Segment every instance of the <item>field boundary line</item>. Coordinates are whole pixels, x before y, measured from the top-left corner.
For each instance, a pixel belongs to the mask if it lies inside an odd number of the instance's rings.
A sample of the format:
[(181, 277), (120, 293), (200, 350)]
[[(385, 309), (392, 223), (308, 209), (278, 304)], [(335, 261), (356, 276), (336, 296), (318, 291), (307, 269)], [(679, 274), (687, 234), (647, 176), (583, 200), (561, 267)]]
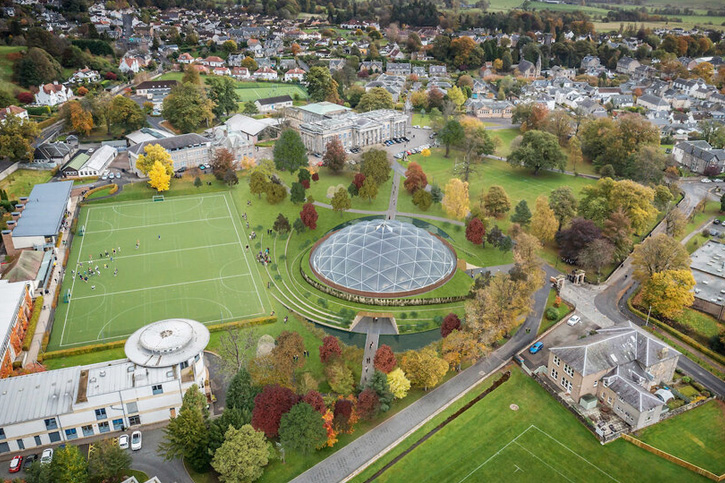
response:
[[(203, 283), (220, 280), (250, 276), (253, 275), (250, 273), (246, 273), (244, 274), (232, 275), (224, 277), (217, 277), (208, 279), (189, 281), (182, 282), (171, 284), (133, 289), (122, 291), (102, 293), (91, 295), (76, 297), (76, 300), (81, 300), (123, 294), (141, 291), (152, 290), (190, 284)], [(240, 293), (246, 293), (245, 291)]]
[[(142, 253), (131, 255), (117, 256), (113, 256), (114, 261), (117, 260), (136, 257), (140, 257), (156, 255), (172, 253), (202, 249), (214, 248), (224, 246), (237, 245), (237, 242), (228, 242), (230, 243), (225, 243), (203, 246), (183, 248), (174, 249), (148, 253)], [(105, 260), (110, 260), (105, 258), (97, 259), (94, 258), (90, 261), (97, 262)]]
[[(233, 226), (239, 242), (240, 249), (249, 271), (249, 275), (252, 275), (252, 271), (251, 267), (249, 263), (248, 257), (244, 247), (244, 243), (242, 242), (237, 228), (237, 224), (231, 211), (228, 200), (228, 196), (224, 196), (224, 198), (228, 213), (232, 221)], [(252, 277), (252, 281), (255, 291), (257, 294), (261, 309), (265, 312), (265, 307), (261, 299), (257, 285), (256, 280)], [(246, 232), (244, 232), (246, 237)]]
[(160, 226), (181, 225), (179, 224), (195, 223), (213, 220), (226, 219), (229, 217), (225, 216), (223, 217), (215, 217), (181, 221), (176, 222), (160, 223), (151, 224), (147, 225), (143, 225), (128, 227), (117, 228), (105, 230), (96, 230), (85, 233), (89, 234), (93, 234), (113, 232), (119, 231), (149, 228)]
[(528, 453), (536, 459), (568, 481), (573, 483), (573, 480), (572, 480), (565, 475), (560, 472), (550, 465), (524, 446), (517, 442), (515, 442), (516, 445)]
[[(105, 203), (94, 205), (86, 204), (85, 207), (91, 208), (101, 208), (112, 207), (118, 205), (128, 206), (137, 205), (146, 205), (154, 202), (150, 199), (143, 201), (139, 200), (117, 201), (110, 203)], [(224, 197), (224, 192), (218, 192), (218, 194), (210, 193), (207, 195), (196, 195), (192, 194), (188, 195), (172, 196), (164, 200), (163, 203), (168, 203), (174, 201), (182, 201), (188, 198), (198, 198), (202, 200), (209, 198)]]
[(516, 442), (516, 440), (531, 429), (534, 425), (530, 425), (518, 435), (501, 448), (494, 454), (488, 458), (482, 463), (457, 483), (461, 483), (464, 481), (484, 466), (491, 460), (497, 456), (510, 445)]
[(535, 425), (531, 425), (538, 431), (554, 441), (564, 448), (584, 461), (612, 480), (620, 483), (618, 480), (592, 463), (588, 460), (562, 443), (558, 440), (546, 432), (542, 430)]
[[(66, 328), (68, 316), (71, 309), (71, 305), (73, 301), (73, 297), (74, 287), (77, 277), (73, 276), (71, 286), (71, 296), (67, 306), (62, 330), (61, 334), (60, 345), (62, 345)], [(85, 232), (82, 237), (81, 242), (79, 248), (77, 257), (75, 261), (76, 265), (77, 265), (80, 259), (82, 252), (83, 245), (85, 238)], [(83, 225), (87, 224), (92, 208), (90, 206), (86, 214), (86, 223)], [(72, 250), (72, 246), (68, 246), (68, 250)], [(67, 276), (67, 268), (64, 276)], [(61, 284), (61, 291), (62, 289), (62, 282)]]

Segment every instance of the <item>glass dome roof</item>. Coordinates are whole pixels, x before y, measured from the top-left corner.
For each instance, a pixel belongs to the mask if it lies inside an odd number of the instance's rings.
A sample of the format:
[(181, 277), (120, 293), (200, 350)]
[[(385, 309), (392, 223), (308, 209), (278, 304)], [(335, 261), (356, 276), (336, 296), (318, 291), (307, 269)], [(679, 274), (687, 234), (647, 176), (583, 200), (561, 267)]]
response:
[(419, 290), (442, 281), (452, 273), (456, 265), (455, 253), (439, 239), (427, 232), (411, 224), (393, 220), (373, 220), (358, 223), (344, 228), (334, 233), (316, 247), (310, 257), (310, 264), (314, 271), (326, 281), (354, 291), (369, 292), (388, 295)]

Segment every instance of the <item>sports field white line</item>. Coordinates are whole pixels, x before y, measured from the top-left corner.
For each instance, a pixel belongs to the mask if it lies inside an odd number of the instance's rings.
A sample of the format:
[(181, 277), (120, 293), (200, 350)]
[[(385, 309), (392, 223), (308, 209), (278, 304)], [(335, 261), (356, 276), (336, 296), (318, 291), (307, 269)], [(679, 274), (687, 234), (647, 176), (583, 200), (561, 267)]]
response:
[(487, 459), (457, 483), (461, 483), (467, 479), (481, 468), (491, 460), (497, 456), (510, 445), (516, 442), (516, 440), (524, 434), (534, 426), (530, 425), (528, 428), (523, 431), (504, 446), (501, 448), (494, 454)]
[(573, 480), (572, 480), (544, 461), (535, 454), (517, 442), (515, 442), (516, 445), (528, 453), (536, 459), (568, 481), (573, 483)]
[[(195, 247), (181, 248), (172, 250), (158, 251), (156, 252), (142, 253), (131, 255), (117, 256), (113, 256), (114, 261), (116, 260), (137, 257), (152, 256), (162, 254), (174, 253), (178, 252), (212, 248), (224, 246), (235, 245), (235, 246), (239, 244), (236, 242), (230, 242), (228, 243), (223, 243), (211, 245), (206, 245)], [(100, 262), (104, 263), (110, 260), (106, 257), (98, 259), (92, 259), (89, 261), (96, 262)]]
[[(68, 306), (66, 311), (64, 320), (63, 327), (61, 334), (60, 344), (62, 345), (68, 317), (70, 310), (70, 305), (72, 302), (72, 297), (74, 286), (76, 281), (76, 277), (74, 275), (73, 278), (71, 288), (71, 300), (68, 301), (69, 306)], [(82, 237), (81, 242), (76, 260), (76, 265), (80, 258), (82, 251), (83, 243), (86, 237)], [(87, 223), (92, 209), (90, 207), (86, 213), (86, 223)], [(71, 250), (71, 246), (67, 244), (66, 250)]]
[[(117, 295), (142, 291), (153, 290), (183, 285), (195, 284), (234, 278), (251, 276), (251, 273), (243, 273), (245, 274), (232, 275), (224, 277), (217, 277), (208, 279), (200, 280), (188, 281), (171, 284), (147, 287), (114, 292), (108, 292), (78, 297), (71, 297), (75, 300), (79, 300)], [(248, 292), (239, 292), (243, 294)]]
[[(244, 245), (239, 235), (237, 228), (236, 220), (234, 218), (229, 205), (227, 196), (224, 197), (225, 202), (229, 215), (232, 220), (232, 224), (238, 239), (240, 248), (242, 252), (243, 257), (247, 265), (249, 271), (249, 275), (251, 275), (252, 271)], [(257, 294), (260, 306), (264, 311), (265, 307), (261, 299), (261, 296), (257, 287), (257, 284), (253, 278), (253, 285)], [(246, 231), (245, 234), (246, 237)]]
[[(140, 205), (150, 205), (154, 203), (150, 198), (144, 201), (120, 201), (112, 203), (94, 205), (93, 208), (99, 210), (104, 209), (110, 209), (112, 210), (116, 207), (122, 207)], [(224, 192), (220, 192), (215, 194), (204, 195), (200, 197), (194, 194), (190, 195), (174, 196), (166, 199), (162, 203), (167, 203), (179, 201), (184, 201), (192, 198), (200, 200), (218, 198), (224, 196)]]
[(618, 480), (594, 464), (568, 447), (546, 432), (534, 425), (531, 426), (554, 441), (567, 450), (572, 453), (603, 474), (612, 480), (619, 483), (619, 480)]
[(228, 219), (229, 217), (226, 216), (222, 217), (218, 217), (204, 218), (192, 220), (188, 220), (173, 222), (163, 223), (159, 223), (140, 225), (128, 227), (123, 227), (105, 230), (86, 231), (85, 234), (93, 234), (113, 232), (126, 230), (130, 230), (146, 228), (154, 228), (160, 226), (178, 225), (182, 224), (195, 223), (214, 220), (224, 219)]

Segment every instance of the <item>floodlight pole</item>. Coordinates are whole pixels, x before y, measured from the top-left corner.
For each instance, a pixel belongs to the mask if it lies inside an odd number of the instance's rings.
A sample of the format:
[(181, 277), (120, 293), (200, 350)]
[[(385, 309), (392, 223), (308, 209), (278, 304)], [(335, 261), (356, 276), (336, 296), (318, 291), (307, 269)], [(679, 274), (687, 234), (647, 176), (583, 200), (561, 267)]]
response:
[(651, 305), (650, 303), (648, 313), (646, 321), (646, 327), (648, 327), (648, 322), (650, 317), (651, 309)]

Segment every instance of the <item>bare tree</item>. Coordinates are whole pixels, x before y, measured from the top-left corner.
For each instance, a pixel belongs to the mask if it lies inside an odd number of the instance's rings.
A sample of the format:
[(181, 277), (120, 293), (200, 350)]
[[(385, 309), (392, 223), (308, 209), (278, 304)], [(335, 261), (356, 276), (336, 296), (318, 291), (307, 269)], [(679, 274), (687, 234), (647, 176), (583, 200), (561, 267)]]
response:
[(255, 356), (254, 350), (257, 344), (258, 335), (256, 329), (249, 329), (235, 328), (229, 327), (225, 334), (220, 337), (220, 342), (219, 355), (222, 361), (222, 370), (235, 375), (241, 368), (246, 366), (248, 361)]

